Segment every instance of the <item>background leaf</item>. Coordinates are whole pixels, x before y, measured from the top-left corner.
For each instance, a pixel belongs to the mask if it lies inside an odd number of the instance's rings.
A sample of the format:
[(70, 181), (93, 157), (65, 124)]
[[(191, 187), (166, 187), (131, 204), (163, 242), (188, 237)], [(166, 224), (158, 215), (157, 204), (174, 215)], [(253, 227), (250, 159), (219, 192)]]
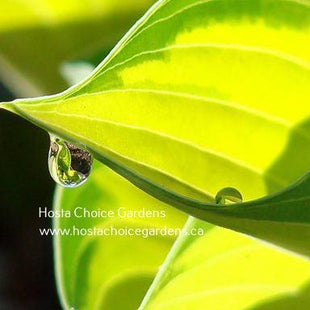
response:
[(308, 309), (310, 305), (309, 289), (310, 269), (309, 261), (301, 257), (285, 252), (278, 248), (271, 247), (256, 240), (222, 228), (216, 227), (191, 219), (187, 226), (188, 231), (194, 227), (204, 227), (206, 234), (200, 237), (190, 238), (179, 237), (179, 246), (171, 253), (173, 257), (166, 261), (163, 266), (163, 273), (158, 274), (141, 309), (159, 310), (190, 309), (245, 309), (268, 310)]
[(65, 61), (78, 57), (86, 56), (90, 53), (100, 50), (101, 60), (135, 21), (152, 4), (152, 0), (129, 1), (107, 0), (103, 1), (93, 0), (80, 1), (76, 0), (59, 1), (39, 0), (1, 0), (0, 25), (0, 76), (3, 81), (20, 96), (31, 96), (54, 93), (64, 89), (69, 86), (60, 74), (60, 65)]
[[(55, 256), (55, 267), (60, 297), (65, 309), (72, 307), (76, 309), (109, 309), (118, 310), (137, 309), (152, 280), (170, 248), (176, 236), (150, 236), (146, 239), (142, 236), (83, 236), (77, 235), (54, 236)], [(108, 228), (112, 226), (116, 229), (129, 227), (145, 229), (160, 228), (181, 228), (185, 220), (185, 216), (179, 212), (167, 207), (144, 193), (105, 167), (96, 163), (88, 182), (81, 187), (74, 189), (65, 189), (58, 187), (55, 199), (54, 211), (73, 210), (78, 207), (85, 208), (89, 211), (101, 209), (115, 212), (116, 216), (111, 218), (77, 218), (73, 216), (69, 218), (57, 218), (54, 222), (54, 229), (70, 229), (71, 231), (79, 229)], [(121, 218), (117, 216), (119, 207), (125, 207), (127, 211), (138, 210), (165, 211), (166, 217), (162, 218), (151, 217), (147, 218)]]

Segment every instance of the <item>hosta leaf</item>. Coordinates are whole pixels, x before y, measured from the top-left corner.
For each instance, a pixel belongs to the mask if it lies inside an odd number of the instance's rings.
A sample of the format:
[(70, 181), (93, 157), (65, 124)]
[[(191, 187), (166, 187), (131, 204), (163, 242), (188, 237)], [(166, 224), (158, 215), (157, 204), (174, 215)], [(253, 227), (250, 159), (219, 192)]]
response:
[[(73, 307), (80, 310), (93, 309), (103, 309), (124, 310), (137, 309), (152, 280), (170, 248), (176, 236), (166, 235), (151, 236), (147, 238), (138, 235), (130, 236), (119, 236), (85, 235), (85, 229), (110, 229), (113, 225), (114, 229), (139, 228), (150, 231), (154, 228), (182, 228), (185, 219), (184, 215), (166, 206), (147, 195), (105, 167), (96, 164), (92, 175), (84, 186), (74, 189), (64, 189), (58, 188), (55, 199), (54, 211), (64, 212), (71, 211), (71, 217), (54, 218), (54, 229), (66, 229), (70, 230), (69, 234), (61, 236), (61, 234), (54, 236), (56, 272), (59, 292), (65, 310)], [(126, 208), (127, 213), (135, 210), (164, 211), (166, 216), (161, 219), (155, 216), (146, 218), (140, 217), (130, 218), (129, 214), (125, 219), (118, 216), (119, 208)], [(89, 212), (100, 209), (106, 211), (113, 211), (115, 216), (109, 218), (89, 217), (78, 218), (74, 216), (74, 208), (85, 208)], [(78, 209), (77, 216), (83, 211)], [(121, 214), (124, 214), (124, 209), (120, 209)]]
[(2, 105), (47, 130), (67, 140), (84, 145), (100, 160), (152, 195), (178, 207), (192, 215), (220, 225), (266, 239), (304, 254), (310, 254), (309, 235), (309, 181), (307, 176), (286, 191), (269, 198), (242, 205), (219, 207), (209, 204), (218, 191), (225, 187), (234, 187), (241, 192), (245, 200), (252, 200), (286, 187), (307, 172), (310, 165), (309, 121), (310, 43), (310, 1), (264, 0), (221, 0), (217, 1), (179, 0), (159, 1), (130, 31), (88, 79), (59, 95), (31, 100), (22, 100)]
[[(117, 0), (107, 0), (103, 1), (93, 0), (80, 1), (76, 0), (61, 1), (57, 0), (52, 1), (46, 0), (1, 0), (0, 23), (0, 76), (16, 93), (25, 96), (33, 96), (56, 92), (65, 89), (68, 85), (60, 74), (60, 64), (66, 60), (87, 54), (94, 49), (112, 48), (117, 41), (137, 18), (141, 16), (146, 8), (152, 4), (153, 0), (142, 0), (138, 1), (132, 0), (125, 1)], [(101, 53), (101, 58), (106, 54)]]
[(310, 261), (277, 248), (271, 247), (256, 240), (222, 228), (217, 227), (211, 228), (193, 219), (187, 226), (189, 233), (193, 227), (205, 227), (206, 232), (204, 236), (193, 238), (179, 237), (178, 244), (170, 254), (162, 267), (162, 271), (157, 276), (140, 309), (156, 310), (211, 309), (224, 310), (228, 309), (233, 310), (246, 309), (265, 310), (270, 309), (274, 310), (309, 309), (310, 303), (309, 285), (310, 281)]

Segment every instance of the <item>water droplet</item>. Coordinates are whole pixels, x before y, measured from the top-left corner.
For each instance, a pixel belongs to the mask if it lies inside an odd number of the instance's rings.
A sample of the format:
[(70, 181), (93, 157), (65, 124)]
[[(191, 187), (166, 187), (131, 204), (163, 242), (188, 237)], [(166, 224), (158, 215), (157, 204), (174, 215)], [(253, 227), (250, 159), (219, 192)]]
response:
[(51, 135), (50, 148), (48, 158), (48, 164), (50, 173), (55, 182), (56, 182), (64, 187), (75, 187), (80, 185), (84, 183), (87, 179), (91, 172), (92, 158), (91, 154), (84, 150), (79, 148), (74, 145), (59, 138)]
[(237, 189), (231, 187), (228, 187), (221, 189), (217, 194), (214, 201), (218, 204), (226, 204), (239, 203), (243, 201), (243, 198), (241, 194)]

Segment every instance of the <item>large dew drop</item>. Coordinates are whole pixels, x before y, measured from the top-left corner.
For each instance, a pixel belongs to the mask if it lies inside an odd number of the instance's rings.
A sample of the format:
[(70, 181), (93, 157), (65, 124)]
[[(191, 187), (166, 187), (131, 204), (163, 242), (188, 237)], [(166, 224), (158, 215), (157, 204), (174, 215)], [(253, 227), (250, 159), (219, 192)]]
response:
[(50, 143), (50, 148), (48, 158), (48, 164), (50, 173), (55, 182), (59, 184), (64, 187), (75, 187), (80, 185), (84, 183), (87, 179), (90, 174), (91, 170), (92, 162), (92, 158), (91, 154), (84, 150), (79, 148), (72, 144), (62, 140), (60, 138), (50, 135), (51, 142)]
[(241, 194), (237, 189), (231, 187), (228, 187), (221, 189), (217, 194), (214, 201), (218, 204), (226, 204), (239, 203), (243, 201), (243, 198)]

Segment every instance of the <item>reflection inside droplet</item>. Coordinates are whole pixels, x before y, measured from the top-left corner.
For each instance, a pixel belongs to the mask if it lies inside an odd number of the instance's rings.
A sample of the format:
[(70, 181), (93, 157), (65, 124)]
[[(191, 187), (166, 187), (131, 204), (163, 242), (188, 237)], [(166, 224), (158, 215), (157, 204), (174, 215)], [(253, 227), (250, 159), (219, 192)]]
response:
[(218, 204), (226, 204), (239, 203), (243, 201), (243, 198), (241, 194), (237, 189), (231, 187), (228, 187), (221, 189), (217, 194), (214, 201)]
[(57, 183), (65, 187), (75, 187), (80, 185), (84, 183), (87, 179), (90, 174), (91, 170), (92, 162), (92, 158), (91, 154), (84, 150), (79, 148), (72, 144), (52, 135), (51, 134), (50, 151), (49, 149), (48, 162), (49, 170), (52, 177)]

